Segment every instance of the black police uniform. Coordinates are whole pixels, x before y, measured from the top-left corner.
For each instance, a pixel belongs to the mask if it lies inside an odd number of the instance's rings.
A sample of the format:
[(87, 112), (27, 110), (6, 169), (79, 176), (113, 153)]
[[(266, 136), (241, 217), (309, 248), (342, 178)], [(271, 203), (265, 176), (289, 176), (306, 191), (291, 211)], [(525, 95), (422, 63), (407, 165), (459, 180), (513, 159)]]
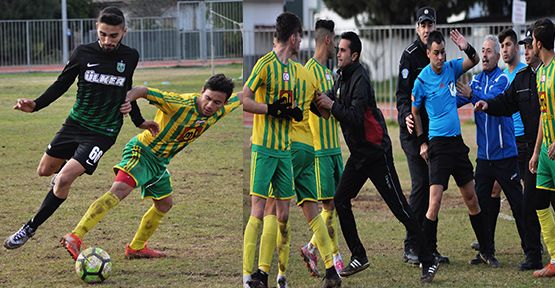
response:
[[(418, 222), (422, 223), (429, 204), (429, 179), (428, 166), (424, 159), (420, 156), (420, 145), (418, 145), (415, 133), (410, 134), (407, 129), (405, 119), (411, 112), (412, 103), (411, 96), (414, 83), (418, 75), (425, 66), (429, 64), (429, 59), (426, 54), (426, 48), (425, 43), (417, 39), (405, 49), (401, 57), (399, 68), (398, 85), (396, 93), (397, 100), (398, 120), (400, 128), (400, 138), (401, 146), (407, 158), (408, 167), (411, 178), (411, 191), (409, 199), (409, 204)], [(405, 253), (410, 250), (416, 248), (415, 235), (407, 231), (405, 242)], [(429, 122), (427, 113), (423, 104), (420, 109), (420, 113), (423, 129), (423, 133), (427, 135)], [(436, 239), (432, 239), (435, 244)]]

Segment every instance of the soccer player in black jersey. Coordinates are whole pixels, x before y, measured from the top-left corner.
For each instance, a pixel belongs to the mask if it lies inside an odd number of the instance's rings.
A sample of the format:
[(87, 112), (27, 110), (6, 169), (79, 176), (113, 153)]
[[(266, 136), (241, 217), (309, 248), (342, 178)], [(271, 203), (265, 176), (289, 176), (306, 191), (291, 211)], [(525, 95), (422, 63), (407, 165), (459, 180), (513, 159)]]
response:
[(48, 147), (39, 164), (37, 170), (38, 176), (50, 176), (58, 172), (53, 186), (47, 194), (38, 211), (24, 226), (4, 241), (4, 248), (15, 249), (26, 243), (34, 234), (37, 228), (52, 215), (68, 196), (70, 187), (76, 178), (85, 173), (91, 175), (96, 168), (100, 159), (114, 143), (123, 123), (123, 115), (129, 112), (135, 125), (141, 128), (157, 133), (158, 125), (153, 121), (144, 121), (136, 103), (130, 103), (125, 101), (127, 91), (132, 88), (132, 76), (137, 65), (139, 56), (136, 50), (120, 44), (126, 32), (125, 19), (121, 10), (115, 7), (107, 7), (101, 11), (96, 24), (98, 41), (77, 47), (74, 51), (59, 77), (41, 96), (35, 99), (18, 99), (14, 109), (29, 113), (38, 111), (47, 106), (64, 94), (78, 77), (78, 87), (76, 100), (65, 122)]

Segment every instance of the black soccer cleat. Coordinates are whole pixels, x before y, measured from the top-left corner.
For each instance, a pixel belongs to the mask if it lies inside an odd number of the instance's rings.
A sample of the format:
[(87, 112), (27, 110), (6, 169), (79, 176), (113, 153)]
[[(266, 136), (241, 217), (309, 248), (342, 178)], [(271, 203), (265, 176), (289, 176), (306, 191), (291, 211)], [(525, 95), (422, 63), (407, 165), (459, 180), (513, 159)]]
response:
[(486, 264), (492, 267), (493, 268), (498, 268), (500, 267), (500, 263), (495, 257), (493, 254), (488, 254), (478, 253), (475, 257), (469, 261), (469, 264), (473, 265)]
[(422, 283), (431, 283), (437, 272), (439, 268), (439, 263), (436, 258), (433, 263), (424, 265), (423, 263), (422, 268), (422, 273), (420, 279)]
[(247, 285), (251, 288), (268, 288), (268, 273), (265, 272), (259, 269), (256, 272), (251, 275), (251, 280), (247, 281)]
[(413, 248), (408, 248), (407, 250), (406, 248), (403, 254), (403, 260), (404, 262), (409, 264), (416, 265), (420, 264), (418, 256)]
[(361, 259), (360, 259), (356, 257), (352, 257), (351, 262), (341, 271), (340, 276), (343, 277), (347, 277), (357, 273), (369, 267), (369, 262), (367, 258)]
[(332, 268), (326, 269), (326, 274), (324, 278), (323, 279), (322, 288), (340, 288), (341, 286), (341, 282), (342, 282), (341, 278), (337, 273), (335, 267), (330, 267)]
[(450, 260), (449, 257), (441, 254), (436, 250), (432, 254), (436, 261), (441, 264), (450, 264)]

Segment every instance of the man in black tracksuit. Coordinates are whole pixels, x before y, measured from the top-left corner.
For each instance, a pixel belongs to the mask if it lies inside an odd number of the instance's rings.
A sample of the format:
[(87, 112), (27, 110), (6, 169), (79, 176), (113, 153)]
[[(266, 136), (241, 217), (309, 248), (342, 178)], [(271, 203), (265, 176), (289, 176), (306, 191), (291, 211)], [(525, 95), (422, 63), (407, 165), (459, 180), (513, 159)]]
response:
[(387, 133), (387, 129), (383, 115), (376, 105), (374, 93), (368, 75), (359, 62), (361, 47), (361, 42), (357, 34), (353, 32), (346, 32), (341, 35), (338, 54), (339, 79), (335, 83), (334, 90), (336, 95), (320, 95), (317, 99), (318, 106), (322, 109), (330, 110), (333, 115), (340, 123), (345, 140), (351, 154), (347, 162), (342, 176), (338, 185), (334, 199), (343, 235), (352, 254), (351, 261), (340, 274), (344, 277), (360, 272), (369, 266), (365, 250), (359, 238), (355, 219), (352, 211), (351, 200), (356, 197), (367, 179), (371, 180), (382, 197), (397, 219), (405, 225), (406, 229), (415, 235), (418, 245), (419, 259), (422, 264), (421, 282), (431, 282), (437, 270), (437, 264), (433, 258), (430, 250), (421, 249), (424, 245), (420, 227), (409, 206), (403, 194), (393, 162), (391, 141)]
[[(533, 152), (537, 134), (540, 115), (540, 107), (536, 83), (536, 70), (541, 65), (541, 61), (538, 57), (534, 56), (531, 45), (532, 41), (531, 30), (527, 30), (525, 38), (517, 43), (525, 45), (525, 58), (528, 66), (518, 71), (513, 81), (508, 89), (503, 93), (494, 98), (483, 101), (478, 101), (475, 105), (475, 110), (482, 110), (488, 114), (496, 116), (510, 116), (516, 112), (520, 112), (524, 127), (524, 136), (527, 145), (526, 156), (526, 163), (529, 162)], [(522, 212), (526, 229), (524, 229), (525, 245), (524, 249), (526, 256), (525, 261), (518, 266), (521, 271), (539, 269), (543, 268), (541, 255), (540, 226), (536, 212), (536, 176), (529, 171), (529, 169), (526, 169), (525, 175), (520, 175), (524, 180), (523, 203)]]
[[(420, 155), (420, 146), (417, 141), (416, 135), (413, 132), (414, 126), (411, 111), (412, 104), (411, 95), (415, 80), (420, 72), (430, 61), (426, 54), (426, 43), (429, 33), (435, 30), (436, 15), (434, 9), (429, 7), (421, 7), (416, 14), (416, 30), (418, 38), (405, 49), (401, 57), (399, 68), (398, 85), (396, 93), (397, 100), (398, 120), (400, 128), (400, 138), (401, 146), (407, 158), (408, 167), (411, 178), (411, 191), (409, 199), (409, 204), (419, 224), (423, 222), (425, 214), (428, 209), (429, 197), (429, 183), (428, 166), (426, 162)], [(416, 235), (407, 230), (407, 234), (404, 243), (404, 249), (403, 260), (411, 264), (418, 264), (418, 257), (416, 253)], [(427, 135), (428, 131), (428, 117), (424, 105), (420, 108), (420, 112), (424, 134)], [(441, 256), (437, 249), (437, 239), (432, 239), (434, 251), (434, 255), (440, 263), (449, 263), (449, 257)]]

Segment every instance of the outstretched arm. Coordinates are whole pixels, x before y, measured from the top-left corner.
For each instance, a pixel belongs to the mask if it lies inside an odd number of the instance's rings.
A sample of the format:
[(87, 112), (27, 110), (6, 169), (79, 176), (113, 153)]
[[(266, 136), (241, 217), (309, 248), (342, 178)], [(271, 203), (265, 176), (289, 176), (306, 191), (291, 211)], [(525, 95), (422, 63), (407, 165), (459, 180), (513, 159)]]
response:
[(475, 49), (470, 45), (462, 34), (457, 30), (455, 29), (450, 31), (450, 38), (454, 43), (460, 50), (465, 52), (468, 57), (464, 59), (462, 66), (463, 66), (463, 74), (479, 63), (480, 60)]
[(36, 104), (34, 100), (25, 98), (19, 98), (21, 99), (17, 99), (17, 101), (15, 105), (14, 104), (13, 109), (18, 110), (29, 113), (33, 112), (36, 106)]
[(135, 101), (140, 98), (144, 98), (146, 97), (148, 92), (148, 88), (143, 86), (136, 86), (127, 92), (126, 102), (130, 102)]

